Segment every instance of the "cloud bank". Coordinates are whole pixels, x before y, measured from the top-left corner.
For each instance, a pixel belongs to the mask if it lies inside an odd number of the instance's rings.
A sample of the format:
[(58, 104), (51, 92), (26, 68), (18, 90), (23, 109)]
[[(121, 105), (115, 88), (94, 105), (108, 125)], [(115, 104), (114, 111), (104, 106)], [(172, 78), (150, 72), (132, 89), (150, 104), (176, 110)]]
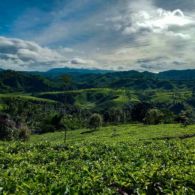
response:
[(131, 69), (147, 70), (156, 72), (170, 69), (195, 68), (195, 60), (193, 56), (194, 51), (195, 31), (194, 29), (195, 25), (195, 15), (190, 11), (185, 10), (185, 14), (179, 7), (179, 4), (175, 4), (174, 9), (170, 10), (161, 7), (157, 7), (157, 2), (150, 0), (140, 0), (136, 1), (127, 1), (127, 8), (113, 17), (106, 20), (111, 22), (113, 27), (116, 31), (120, 32), (122, 36), (129, 39), (125, 45), (125, 43), (116, 51), (117, 59), (124, 59), (123, 63), (127, 62), (123, 67), (125, 70), (128, 66)]

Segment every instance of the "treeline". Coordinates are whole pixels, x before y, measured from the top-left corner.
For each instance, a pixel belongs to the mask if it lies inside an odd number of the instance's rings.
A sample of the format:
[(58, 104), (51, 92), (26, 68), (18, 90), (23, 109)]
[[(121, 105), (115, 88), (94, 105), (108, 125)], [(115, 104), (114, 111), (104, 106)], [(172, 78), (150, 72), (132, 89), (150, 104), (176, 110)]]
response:
[(104, 125), (132, 123), (143, 123), (147, 125), (155, 125), (163, 123), (180, 123), (185, 126), (194, 123), (195, 119), (195, 115), (193, 109), (188, 105), (184, 103), (177, 103), (168, 107), (156, 105), (146, 102), (142, 102), (134, 104), (125, 104), (124, 106), (116, 108), (111, 107), (106, 109), (99, 112), (95, 112), (89, 109), (82, 109), (78, 107), (74, 106), (66, 105), (59, 103), (35, 102), (31, 102), (27, 100), (19, 100), (14, 98), (10, 98), (2, 102), (6, 105), (4, 108), (3, 112), (0, 113), (0, 138), (3, 140), (9, 140), (18, 139), (25, 140), (29, 138), (30, 134), (40, 134), (49, 132), (73, 130), (83, 128), (97, 129), (99, 126)]

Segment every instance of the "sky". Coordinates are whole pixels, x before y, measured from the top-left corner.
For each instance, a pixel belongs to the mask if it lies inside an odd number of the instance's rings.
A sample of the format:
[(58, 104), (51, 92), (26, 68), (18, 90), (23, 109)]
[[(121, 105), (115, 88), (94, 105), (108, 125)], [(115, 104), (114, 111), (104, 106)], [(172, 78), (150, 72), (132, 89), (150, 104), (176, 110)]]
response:
[(91, 0), (8, 0), (4, 1), (0, 1), (0, 68), (7, 69), (31, 71), (33, 70), (44, 71), (54, 68), (68, 67), (73, 68), (106, 69), (109, 70), (117, 70), (121, 71), (128, 70), (159, 72), (172, 69), (195, 69), (195, 0)]

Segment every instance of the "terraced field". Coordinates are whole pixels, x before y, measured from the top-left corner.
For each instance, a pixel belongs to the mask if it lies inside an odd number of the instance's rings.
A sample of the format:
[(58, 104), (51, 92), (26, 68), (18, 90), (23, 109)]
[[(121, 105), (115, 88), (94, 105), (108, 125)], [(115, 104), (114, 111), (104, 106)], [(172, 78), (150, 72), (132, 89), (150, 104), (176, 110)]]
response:
[(0, 100), (9, 99), (13, 98), (19, 100), (25, 100), (31, 102), (31, 101), (34, 102), (52, 103), (56, 103), (56, 101), (48, 99), (41, 98), (35, 97), (30, 94), (16, 93), (10, 93), (6, 94), (0, 94)]

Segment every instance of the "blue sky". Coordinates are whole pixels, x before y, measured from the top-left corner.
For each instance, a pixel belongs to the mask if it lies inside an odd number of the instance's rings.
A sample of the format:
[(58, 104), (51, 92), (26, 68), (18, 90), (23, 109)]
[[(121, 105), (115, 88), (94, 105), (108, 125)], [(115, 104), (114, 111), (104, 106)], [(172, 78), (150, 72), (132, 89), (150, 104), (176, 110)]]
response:
[(122, 70), (133, 70), (157, 72), (172, 69), (184, 69), (195, 68), (194, 58), (195, 26), (195, 0), (92, 0), (14, 0), (0, 1), (0, 68), (20, 70), (46, 70), (57, 67), (92, 68)]

